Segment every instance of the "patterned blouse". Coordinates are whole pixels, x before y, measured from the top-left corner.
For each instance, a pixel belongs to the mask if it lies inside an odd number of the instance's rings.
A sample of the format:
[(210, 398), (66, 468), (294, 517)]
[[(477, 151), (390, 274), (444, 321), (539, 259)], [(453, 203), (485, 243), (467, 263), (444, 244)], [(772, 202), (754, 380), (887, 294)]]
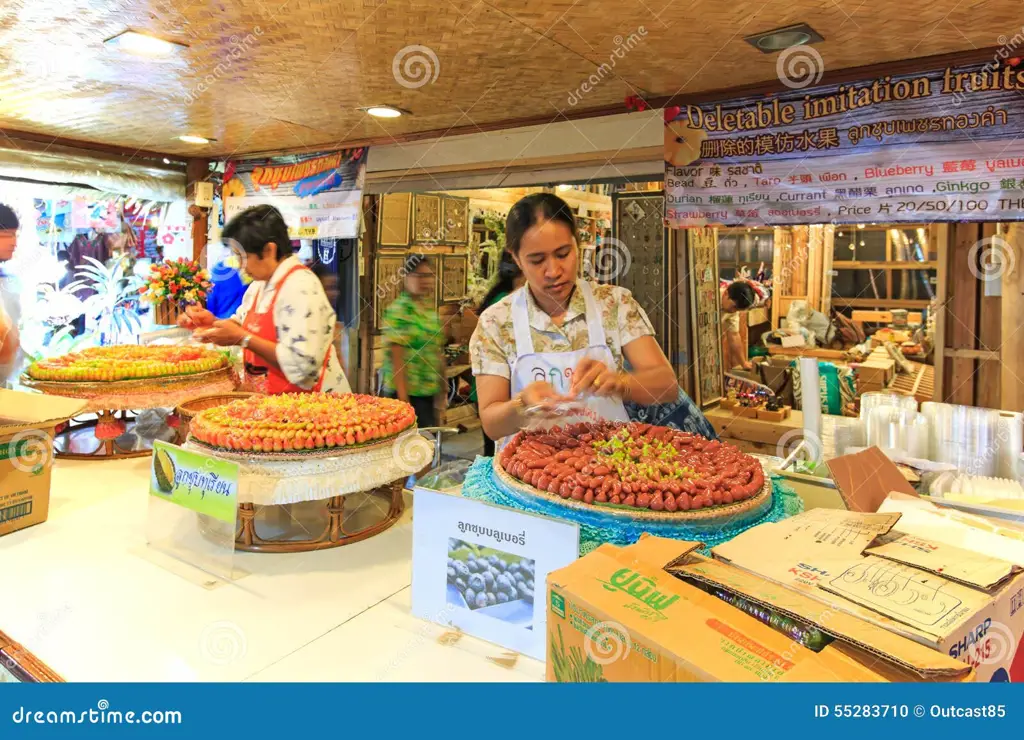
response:
[[(513, 293), (484, 311), (470, 341), (472, 369), (475, 376), (490, 375), (511, 379), (511, 367), (517, 358), (512, 319)], [(649, 318), (627, 289), (615, 286), (592, 283), (594, 297), (601, 309), (607, 343), (615, 359), (617, 371), (625, 368), (622, 348), (634, 340), (655, 333)], [(584, 349), (590, 345), (586, 322), (584, 300), (580, 290), (575, 290), (560, 328), (536, 303), (526, 286), (528, 311), (535, 353), (564, 352)]]
[(441, 359), (444, 337), (438, 314), (428, 306), (417, 301), (404, 290), (384, 312), (382, 321), (385, 350), (384, 359), (384, 380), (386, 388), (392, 392), (395, 388), (390, 345), (398, 345), (404, 348), (403, 359), (405, 370), (407, 392), (410, 396), (429, 397), (438, 393), (442, 390)]
[(280, 263), (268, 282), (257, 281), (250, 284), (243, 297), (241, 305), (233, 318), (241, 324), (259, 296), (258, 312), (266, 312), (279, 289), (281, 294), (274, 306), (274, 322), (277, 329), (276, 357), (283, 373), (289, 382), (309, 391), (316, 385), (326, 353), (331, 352), (322, 388), (324, 392), (346, 393), (351, 391), (334, 346), (336, 314), (327, 297), (320, 280), (311, 270), (301, 270), (291, 274), (282, 285), (281, 281), (292, 267), (302, 263), (292, 254)]

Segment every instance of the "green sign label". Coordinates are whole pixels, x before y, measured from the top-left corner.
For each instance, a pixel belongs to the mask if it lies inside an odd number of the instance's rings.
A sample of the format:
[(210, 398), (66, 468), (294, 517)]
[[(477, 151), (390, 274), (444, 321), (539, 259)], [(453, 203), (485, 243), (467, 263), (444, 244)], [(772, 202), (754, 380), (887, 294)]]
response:
[(656, 589), (657, 584), (654, 579), (643, 576), (627, 567), (613, 573), (608, 581), (600, 581), (606, 590), (625, 593), (647, 605), (658, 612), (662, 611), (679, 599), (678, 595), (663, 594)]
[(552, 590), (550, 597), (552, 611), (560, 617), (565, 618), (566, 614), (565, 609), (565, 600), (563, 596), (557, 593)]
[(227, 523), (234, 523), (236, 519), (239, 466), (235, 463), (191, 451), (158, 440), (154, 443), (150, 487), (150, 495), (176, 504)]

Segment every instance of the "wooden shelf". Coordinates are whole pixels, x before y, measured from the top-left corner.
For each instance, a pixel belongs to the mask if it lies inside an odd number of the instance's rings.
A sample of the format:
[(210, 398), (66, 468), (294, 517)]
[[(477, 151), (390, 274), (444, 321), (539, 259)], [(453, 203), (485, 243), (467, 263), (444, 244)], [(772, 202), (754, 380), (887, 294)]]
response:
[(888, 299), (882, 298), (878, 299), (870, 298), (845, 298), (833, 296), (830, 303), (834, 306), (840, 306), (856, 308), (870, 308), (874, 307), (895, 308), (924, 308), (929, 306), (931, 302), (929, 299)]
[(936, 270), (938, 266), (938, 261), (918, 262), (907, 262), (857, 261), (833, 261), (833, 269), (857, 269), (880, 270)]

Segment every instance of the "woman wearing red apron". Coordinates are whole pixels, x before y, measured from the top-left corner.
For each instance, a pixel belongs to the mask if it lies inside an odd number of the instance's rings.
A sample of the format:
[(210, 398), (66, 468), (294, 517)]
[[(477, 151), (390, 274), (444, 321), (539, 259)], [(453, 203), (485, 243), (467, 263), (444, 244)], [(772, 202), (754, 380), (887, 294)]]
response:
[(205, 309), (191, 308), (178, 322), (183, 326), (194, 329), (197, 339), (223, 346), (240, 345), (244, 350), (244, 389), (272, 394), (294, 392), (351, 392), (333, 343), (336, 315), (327, 298), (319, 278), (293, 255), (286, 225), (280, 213), (272, 206), (254, 206), (237, 215), (224, 229), (223, 238), (238, 244), (244, 252), (243, 268), (254, 280), (247, 290), (237, 314), (231, 319), (218, 320)]

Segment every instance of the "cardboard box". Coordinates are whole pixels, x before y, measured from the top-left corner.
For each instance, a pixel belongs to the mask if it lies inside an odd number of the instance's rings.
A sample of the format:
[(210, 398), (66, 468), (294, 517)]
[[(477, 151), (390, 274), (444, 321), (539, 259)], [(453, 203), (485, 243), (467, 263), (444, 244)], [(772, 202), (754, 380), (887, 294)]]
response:
[[(693, 552), (700, 544), (647, 536), (628, 548), (604, 545), (567, 567), (548, 575), (548, 629), (547, 680), (552, 681), (650, 681), (671, 682), (738, 681), (794, 682), (965, 681), (974, 678), (970, 666), (858, 619), (829, 611), (811, 599)], [(817, 619), (835, 640), (816, 652), (696, 585), (707, 584), (812, 623)]]
[(780, 399), (786, 405), (792, 406), (794, 402), (790, 365), (793, 358), (768, 356), (755, 366), (757, 372), (762, 383), (770, 388)]
[(85, 400), (18, 392), (0, 389), (0, 536), (46, 521), (48, 514), (52, 462), (54, 458), (52, 444), (55, 427), (81, 411), (87, 405)]
[(756, 526), (712, 550), (715, 558), (821, 602), (834, 612), (853, 616), (973, 666), (979, 681), (1024, 681), (1024, 651), (1017, 651), (1024, 632), (1024, 571), (1014, 563), (898, 530), (899, 513), (863, 513), (816, 509), (784, 521)]

